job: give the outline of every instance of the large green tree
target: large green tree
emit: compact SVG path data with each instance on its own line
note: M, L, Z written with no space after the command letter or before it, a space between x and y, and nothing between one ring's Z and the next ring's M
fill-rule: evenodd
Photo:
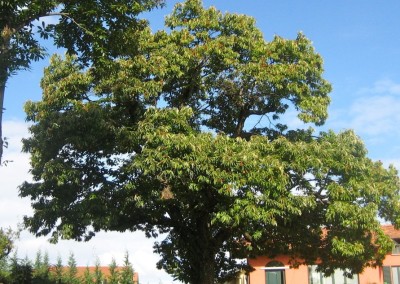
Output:
M134 36L134 31L139 30L145 26L147 22L137 19L138 14L161 4L163 0L126 0L120 1L104 0L100 1L96 0L69 1L57 0L5 0L0 2L0 9L1 13L0 20L0 164L3 150L2 117L6 84L9 77L13 75L19 70L28 69L33 61L43 59L46 53L42 43L38 40L39 36L45 39L52 37L56 46L65 48L70 53L77 53L83 63L99 64L119 56L123 56L134 47L134 39L126 36ZM43 16L58 18L57 23L47 25L43 21L40 25L39 20L44 20Z
M214 8L204 9L200 0L189 0L177 5L166 21L166 30L152 34L148 28L135 34L136 53L119 59L103 68L107 68L108 76L97 76L82 67L76 57L53 57L42 81L43 97L41 101L26 104L27 117L34 124L30 129L32 136L24 141L24 150L30 153L34 182L26 182L21 187L20 196L31 198L34 214L24 219L27 227L38 236L51 234L54 241L60 238L88 240L101 230L128 231L143 230L150 238L165 233L165 239L153 247L161 256L158 266L185 283L202 284L214 283L230 275L243 264L236 262L237 258L266 254L271 256L282 253L293 257L293 266L321 261L320 268L328 274L338 267L359 273L367 266L380 264L385 255L391 248L391 241L381 230L378 217L400 226L399 183L395 168L385 169L381 163L371 161L362 142L352 131L316 133L311 129L293 129L285 115L296 113L302 122L322 125L326 119L331 85L323 79L322 58L314 50L309 40L302 33L291 41L277 36L266 42L252 18L242 15L222 13Z

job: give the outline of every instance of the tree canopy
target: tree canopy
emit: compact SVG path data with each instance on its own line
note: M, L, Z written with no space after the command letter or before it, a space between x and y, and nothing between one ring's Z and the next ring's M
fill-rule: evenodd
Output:
M323 62L303 33L291 40L276 36L270 41L265 40L251 17L221 12L214 8L204 8L200 0L188 0L175 6L171 15L166 18L166 30L152 33L148 27L130 35L137 47L128 54L95 70L84 67L76 56L53 56L41 83L43 94L42 101L26 103L27 119L33 122L30 138L24 140L24 150L30 153L34 182L25 182L20 189L21 196L31 198L34 215L25 218L25 225L38 236L50 234L55 242L60 238L88 240L101 230L126 231L143 230L150 238L166 233L165 239L153 247L161 256L158 266L185 283L214 283L230 275L244 265L235 259L263 254L269 255L286 254L293 258L293 265L306 264L321 260L320 268L328 274L336 268L343 268L358 273L366 266L379 264L391 247L391 240L382 233L378 217L400 226L399 182L395 168L385 169L381 163L370 160L362 141L350 130L337 134L331 131L317 133L310 129L294 129L285 117L296 112L301 121L319 126L326 121L331 86L323 77Z
M138 14L162 4L163 0L147 0L143 1L133 0L114 1L104 0L61 1L51 0L5 0L0 2L0 93L0 164L2 159L3 145L2 129L1 125L6 84L8 78L20 70L28 69L33 61L37 61L45 57L46 51L39 40L39 36L45 39L52 37L56 46L65 48L71 54L78 54L81 62L85 64L100 64L126 54L128 50L134 48L134 40L125 36L134 34L134 31L139 30L146 25L145 21L138 19ZM43 17L59 18L57 24L46 24Z

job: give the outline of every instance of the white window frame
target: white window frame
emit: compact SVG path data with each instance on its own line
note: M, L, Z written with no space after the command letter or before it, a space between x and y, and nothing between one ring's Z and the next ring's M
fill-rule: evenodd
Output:
M308 266L308 284L330 284L335 283L335 275L338 275L338 273L338 272L342 272L339 275L343 275L340 277L343 277L343 282L340 283L345 283L349 282L346 280L348 280L352 281L348 284L353 284L355 279L356 283L360 283L359 276L358 274L353 275L353 280L347 277L346 277L342 274L343 272L339 270L335 270L333 274L328 277L324 277L321 272L316 272L315 269L318 265L310 265L312 266ZM313 283L312 280L311 273L318 273L318 283Z

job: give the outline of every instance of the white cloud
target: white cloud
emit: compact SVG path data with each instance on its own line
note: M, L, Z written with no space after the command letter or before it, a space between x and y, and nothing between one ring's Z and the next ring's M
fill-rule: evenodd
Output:
M13 120L3 121L3 134L6 138L8 143L8 148L5 149L5 151L4 155L9 156L19 156L21 152L22 146L22 141L21 143L22 138L27 137L28 137L28 124L21 121Z
M375 82L372 87L365 88L361 89L359 93L362 94L385 94L396 95L400 95L400 84L396 83L389 79L383 79Z
M373 136L393 133L400 134L400 128L398 127L400 123L400 98L393 96L383 95L381 96L365 96L358 99L353 103L349 110L352 118L350 123L351 127L362 133Z
M368 156L375 160L379 160L383 161L386 167L391 163L400 169L400 148L398 144L400 137L400 84L388 79L375 81L371 86L362 89L356 94L356 98L349 96L349 98L342 98L341 102L336 103L331 105L330 116L325 127L339 131L346 129L353 129L357 135L359 135L364 142L368 151Z
M330 117L327 126L337 130L352 129L371 145L378 145L383 143L387 143L388 139L393 139L400 138L400 107L400 84L394 82L390 80L380 80L373 83L371 87L361 89L356 99L347 104L343 104L340 108L336 107L330 111Z
M47 251L52 263L56 262L58 255L60 255L66 264L70 252L73 252L78 264L84 266L88 265L93 265L98 257L102 265L109 265L113 256L118 264L122 264L125 251L129 252L131 261L135 270L139 273L139 277L142 283L157 284L161 282L166 284L173 282L171 277L164 272L156 269L156 263L159 258L153 251L153 240L147 239L144 234L139 232L131 233L102 232L95 236L91 241L83 243L72 241L61 241L55 245L49 243L46 237L36 238L28 232L24 231L16 243L18 250L18 256L23 257L27 256L33 260L38 250ZM1 182L0 195L0 227L11 227L15 229L20 222L21 224L23 215L30 215L32 211L30 206L29 199L21 199L18 195L18 187L23 181L31 179L28 173L29 169L29 158L27 154L21 152L21 139L28 136L28 125L22 121L4 121L3 126L4 132L8 138L9 143L9 147L5 149L4 158L13 161L6 166L0 167L0 178Z

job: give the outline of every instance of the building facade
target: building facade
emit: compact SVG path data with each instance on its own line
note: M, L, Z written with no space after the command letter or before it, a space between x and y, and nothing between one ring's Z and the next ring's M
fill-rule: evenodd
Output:
M394 248L392 252L387 255L381 267L373 268L366 268L363 273L349 277L343 276L343 271L339 270L328 277L324 277L322 273L317 272L315 265L308 266L302 265L297 268L291 268L289 264L289 257L285 256L279 256L273 259L267 257L261 256L254 259L248 259L248 263L255 269L250 273L242 284L400 284L400 231L395 229L392 225L382 226L384 232L394 241Z

